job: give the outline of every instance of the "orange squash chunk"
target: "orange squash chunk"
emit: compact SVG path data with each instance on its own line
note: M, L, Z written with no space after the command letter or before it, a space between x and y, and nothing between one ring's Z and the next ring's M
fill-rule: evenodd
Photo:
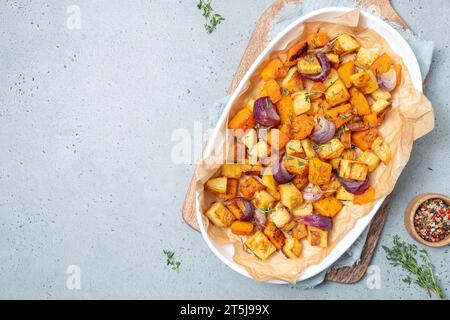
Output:
M325 115L330 118L331 118L337 128L351 120L353 115L352 112L352 108L351 104L345 104L343 105L325 110Z
M252 111L248 108L243 108L229 121L228 128L231 129L241 129L246 130L253 127L254 125L254 120Z
M350 101L351 105L355 108L356 114L361 116L366 115L371 113L371 110L366 98L363 93L362 93L356 88L351 88L350 91Z
M315 33L309 34L306 38L307 43L309 48L313 49L322 47L326 45L329 41L328 35L324 32L317 32Z
M295 116L292 98L289 96L283 96L280 101L276 104L278 112L279 112L282 124L291 124L293 119Z
M392 61L390 57L385 53L384 53L376 59L369 69L377 73L384 73L388 72L392 64Z
M353 203L356 204L361 205L373 202L375 201L375 192L374 188L370 186L365 192L359 195L354 195Z
M291 131L292 139L297 139L301 140L306 138L307 137L311 134L315 124L313 116L309 116L305 114L303 114L294 118L294 119L291 126Z
M274 103L276 103L281 100L282 96L281 89L277 82L274 80L272 79L265 82L263 89L266 95L269 96L270 100Z
M355 73L355 66L353 61L348 61L340 66L338 69L338 73L347 88L350 88L352 85L352 83L349 77Z
M354 132L352 135L352 141L357 147L363 151L369 150L370 149L373 142L379 135L378 130L375 128L370 128L370 129L358 132Z
M309 160L309 165L308 178L309 182L317 185L321 185L325 184L329 182L331 178L332 167L330 163L324 162L317 158L316 158Z
M250 177L245 181L241 183L239 189L242 195L247 199L251 199L257 191L265 190L265 186L253 177Z
M336 199L334 196L328 196L330 197L323 198L313 203L314 208L319 214L324 216L333 217L341 210L343 205L341 201Z
M276 59L271 60L264 68L261 73L261 77L266 81L273 79L277 79L285 76L286 75L286 71L280 59L276 58Z
M231 225L231 229L234 234L241 235L252 235L253 233L253 227L254 229L253 223L246 221L234 221Z

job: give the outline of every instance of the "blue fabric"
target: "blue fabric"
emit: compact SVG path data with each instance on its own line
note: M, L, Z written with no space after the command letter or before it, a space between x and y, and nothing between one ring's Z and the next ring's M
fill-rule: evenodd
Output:
M343 6L357 8L354 2L349 0L324 0L320 1L314 0L303 0L300 4L294 5L287 5L280 14L277 21L273 25L272 29L269 35L270 40L292 22L299 17L310 12L321 8L333 6ZM409 44L413 50L418 60L423 79L425 79L430 69L434 47L434 42L423 40L410 31L403 30L400 26L391 24L405 39ZM332 267L354 266L360 259L368 233L368 227L349 249L336 261ZM209 119L211 127L215 126L222 112L228 101L229 95L217 101L211 111ZM326 270L311 278L296 284L293 288L302 289L306 289L313 288L322 283L328 270ZM377 12L369 10L370 13L378 16ZM359 8L361 11L366 9Z

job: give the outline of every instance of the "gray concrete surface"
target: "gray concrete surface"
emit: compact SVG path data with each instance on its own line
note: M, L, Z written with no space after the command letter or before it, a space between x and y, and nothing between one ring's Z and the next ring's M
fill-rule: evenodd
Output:
M207 36L195 0L91 1L14 1L2 0L0 7L0 298L188 298L297 299L412 298L427 299L428 295L422 290L405 285L401 280L403 273L389 266L380 248L372 262L381 269L381 290L369 290L366 278L354 286L326 283L315 289L305 291L282 286L256 283L237 274L220 262L210 251L199 235L187 227L180 218L182 199L193 169L192 165L173 165L170 156L172 131L179 127L192 131L194 120L206 121L211 104L224 94L246 45L255 21L272 0L214 1L214 7L227 18L215 33ZM407 201L418 193L431 191L450 194L448 179L450 121L448 95L450 73L449 2L444 0L397 1L393 4L412 28L424 38L436 41L436 50L426 93L434 104L437 122L435 131L416 143L411 159L395 190L392 208L380 244L389 244L394 233L409 239L402 225L402 215ZM447 249L429 250L440 278L448 294L450 261ZM75 4L81 9L81 29L68 29L66 9ZM70 290L66 285L70 264L81 268L81 290ZM179 274L165 266L164 249L174 250L176 258L182 261Z

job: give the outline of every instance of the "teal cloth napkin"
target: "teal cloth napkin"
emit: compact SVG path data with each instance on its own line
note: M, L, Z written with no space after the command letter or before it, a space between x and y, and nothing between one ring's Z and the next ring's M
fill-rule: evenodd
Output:
M277 21L275 21L269 34L269 40L272 39L288 25L299 17L315 10L326 7L337 6L342 6L354 8L358 8L353 1L347 0L303 0L300 4L294 5L287 5L281 12L278 17ZM434 47L434 42L423 40L410 31L404 31L399 25L391 24L405 39L409 44L413 50L418 60L423 79L425 79L430 69ZM338 268L346 266L352 266L360 260L361 255L368 233L368 227L350 248L335 262L331 268ZM229 95L217 101L211 110L209 117L211 127L215 126L229 99ZM328 270L326 270L309 279L297 283L293 288L302 289L306 289L313 288L322 283ZM377 12L368 10L369 13L379 16ZM360 10L367 11L366 9L360 8Z

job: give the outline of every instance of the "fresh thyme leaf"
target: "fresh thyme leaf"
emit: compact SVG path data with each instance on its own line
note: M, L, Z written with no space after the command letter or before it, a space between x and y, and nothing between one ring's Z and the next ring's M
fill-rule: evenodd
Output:
M261 209L258 209L264 213L269 213L273 211L275 209L271 207L266 207L268 208L259 208Z
M309 64L313 64L315 62L314 58L313 58L309 56L308 56L304 58L307 63Z
M344 113L346 114L341 114L339 115L341 118L345 120L346 119L350 117L352 115L349 113Z
M166 256L166 264L167 266L171 266L172 270L179 272L179 267L180 269L181 262L174 259L174 252L172 251L167 250L163 250L163 252Z
M289 91L284 88L282 88L282 92L284 96L289 96Z
M204 17L206 22L205 22L204 26L206 31L210 34L214 31L221 22L225 20L219 13L214 12L214 10L211 5L211 0L199 0L198 5L197 3L197 8L202 11L202 16Z
M413 283L427 290L429 294L434 293L438 299L444 299L444 295L439 283L434 274L433 267L427 252L425 249L419 249L416 245L412 245L405 242L401 241L398 235L395 235L393 239L393 247L390 248L383 246L384 251L385 249L387 259L393 267L400 267L409 273L402 281L408 284ZM422 263L419 263L417 258L420 258Z

